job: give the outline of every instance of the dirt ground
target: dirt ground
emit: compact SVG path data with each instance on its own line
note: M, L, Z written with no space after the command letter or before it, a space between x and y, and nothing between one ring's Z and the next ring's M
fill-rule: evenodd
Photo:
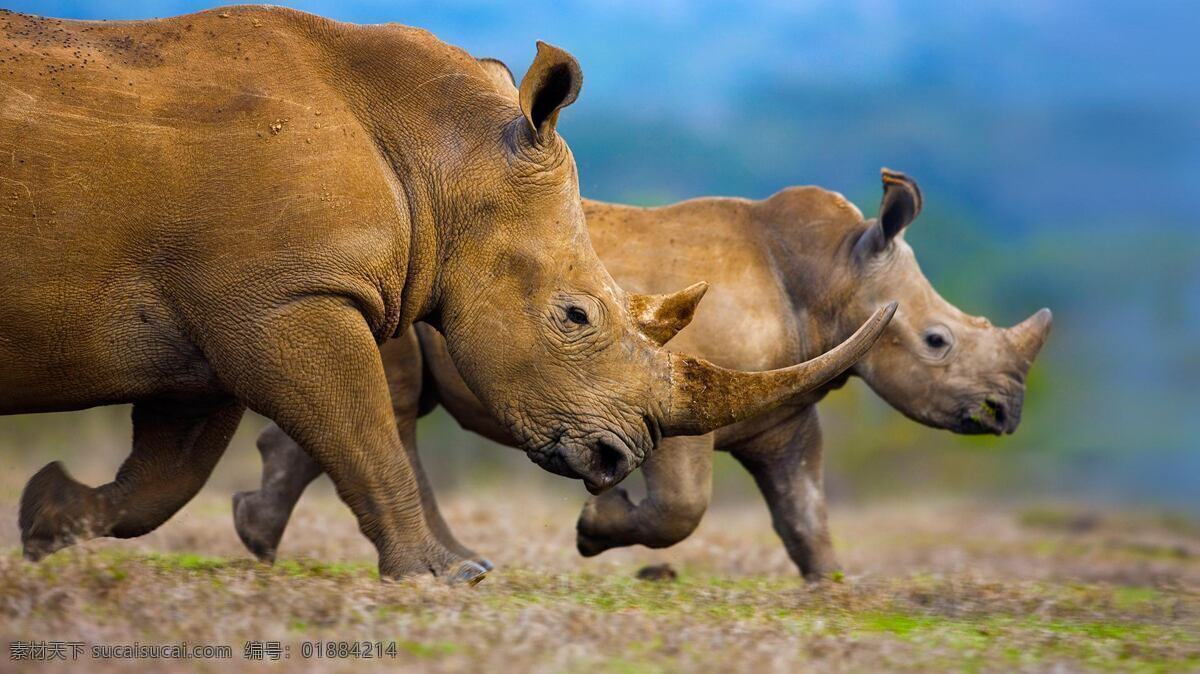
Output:
M475 588L447 588L434 581L380 582L374 573L374 555L328 487L303 500L273 568L249 560L232 530L227 493L211 488L155 534L131 541L97 540L59 553L36 565L20 558L14 494L0 509L0 567L0 639L6 647L0 670L62 671L71 665L10 660L13 642L64 641L94 645L179 643L231 646L232 660L95 660L88 649L79 658L89 671L184 670L300 669L357 672L402 666L407 671L664 672L927 671L1200 671L1200 535L1195 522L1166 516L1056 507L992 508L952 501L834 508L832 519L845 576L811 586L799 579L771 530L764 507L754 502L716 507L693 538L669 550L626 549L583 560L573 549L573 525L580 498L545 491L449 493L443 499L447 516L463 540L496 561L499 568ZM382 657L316 657L332 641L382 642ZM280 642L281 662L248 663L246 642ZM678 570L678 580L652 582L634 578L640 566L664 561Z

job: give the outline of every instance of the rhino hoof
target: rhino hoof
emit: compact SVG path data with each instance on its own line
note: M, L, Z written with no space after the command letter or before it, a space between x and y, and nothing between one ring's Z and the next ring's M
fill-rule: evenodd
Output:
M259 492L247 492L243 491L234 493L232 500L235 529L239 537L248 550L252 552L258 560L272 565L276 558L278 541L271 542L268 535L261 532L258 520L254 514L254 509L249 500Z
M618 541L627 537L627 533L635 523L636 510L625 489L618 487L601 494L592 496L587 499L576 523L577 539L577 549L582 556L589 557L595 556L611 548L621 545Z
M466 561L461 564L456 572L449 577L449 585L465 585L469 587L475 586L485 578L491 569L484 566L474 561Z
M96 515L89 506L93 490L70 477L59 461L48 464L36 473L27 483L21 497L18 517L25 559L35 561L72 544L87 530L87 517Z
M582 533L577 533L577 539L576 543L578 552L584 557L593 557L605 551L611 547L600 540L586 535Z

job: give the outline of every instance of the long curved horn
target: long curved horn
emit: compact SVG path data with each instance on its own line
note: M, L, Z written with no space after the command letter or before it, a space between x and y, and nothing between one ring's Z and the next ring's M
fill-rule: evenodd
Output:
M707 361L680 354L670 354L671 374L670 391L662 424L663 435L699 435L756 415L774 408L796 395L807 392L826 384L857 362L874 344L895 313L898 303L892 302L878 310L848 339L829 351L811 360L786 368L760 372L744 372L722 368Z
M1031 365L1046 341L1052 325L1052 312L1047 308L1043 308L1019 324L1006 329L1006 333L1010 342L1025 362L1026 370Z

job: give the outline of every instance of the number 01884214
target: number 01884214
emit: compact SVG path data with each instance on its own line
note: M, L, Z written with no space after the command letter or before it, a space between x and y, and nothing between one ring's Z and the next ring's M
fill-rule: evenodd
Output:
M301 656L306 659L357 659L396 658L399 650L396 642L366 641L303 641L300 646Z

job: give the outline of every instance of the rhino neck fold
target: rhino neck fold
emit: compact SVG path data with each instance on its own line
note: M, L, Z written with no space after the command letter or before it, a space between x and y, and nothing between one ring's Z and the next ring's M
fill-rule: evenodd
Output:
M327 61L323 64L330 86L337 90L376 147L383 172L387 175L396 209L395 236L396 287L382 293L396 308L389 312L388 336L396 336L417 320L428 319L436 323L445 299L443 281L456 237L469 223L462 223L466 196L455 189L466 167L479 160L477 148L499 140L497 119L520 118L516 104L491 92L467 66L475 61L425 32L396 26L354 26L337 24L332 34L317 32Z
M437 315L441 302L441 280L445 257L441 244L444 239L438 227L445 220L438 216L437 202L431 197L419 173L409 169L399 153L380 147L398 213L397 249L401 251L398 262L403 275L396 322L390 337L399 337L412 323Z

